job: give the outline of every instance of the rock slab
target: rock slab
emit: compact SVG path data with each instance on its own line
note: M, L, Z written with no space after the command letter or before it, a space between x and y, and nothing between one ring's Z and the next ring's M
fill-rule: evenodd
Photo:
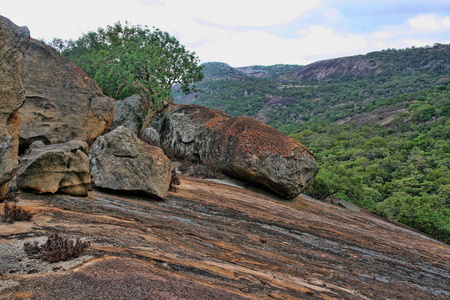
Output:
M112 190L139 193L145 194L159 199L163 199L167 198L171 177L171 162L160 148L149 145L140 140L127 128L120 126L114 130L98 138L93 145L90 152L90 167L93 183L98 187Z
M73 140L81 140L89 143L107 131L113 118L114 110L114 100L105 96L94 80L90 78L78 67L72 62L60 55L52 48L41 42L32 39L24 60L24 68L23 81L26 99L20 113L22 120L20 143L21 148L26 148L33 142L39 140L47 144L63 143Z
M318 171L318 167L313 154L303 145L297 141L288 137L272 127L248 117L231 117L220 111L196 105L181 105L172 110L162 119L160 129L160 141L163 148L183 153L201 161L209 160L220 166L225 173L233 177L262 186L287 199L294 198L311 186Z
M17 186L22 189L26 189L39 194L59 192L72 195L81 196L87 196L90 185L90 180L88 150L88 146L86 142L74 140L63 144L46 145L41 141L34 142L27 151L20 159L19 164L19 169L17 173Z
M8 182L14 177L18 167L18 153L20 122L18 110L22 105L25 99L22 82L23 64L24 55L29 43L30 35L27 27L19 27L8 19L0 15L0 200L5 199L8 188Z

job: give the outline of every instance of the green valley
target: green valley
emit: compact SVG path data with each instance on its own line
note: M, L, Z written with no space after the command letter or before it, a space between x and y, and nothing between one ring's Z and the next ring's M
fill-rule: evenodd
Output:
M177 93L175 88L172 95L177 103L199 104L220 109L231 115L247 115L269 124L303 143L316 155L321 169L309 194L322 200L335 198L347 200L378 214L403 223L450 244L450 45L435 44L434 46L398 50L391 49L350 57L340 58L317 62L306 66L284 65L233 68L223 63L204 63L204 80L197 85L200 91L186 96Z

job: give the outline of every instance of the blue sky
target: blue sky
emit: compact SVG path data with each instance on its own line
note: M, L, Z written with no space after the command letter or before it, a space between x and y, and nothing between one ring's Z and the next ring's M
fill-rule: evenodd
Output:
M0 0L0 14L10 19L18 25L29 27L32 37L49 41L55 37L66 39L76 39L83 33L113 24L117 21L128 21L132 24L154 26L175 36L190 50L196 52L202 62L215 61L225 62L235 67L253 65L292 64L307 64L318 60L343 56L354 55L390 48L418 47L438 43L450 43L450 0L341 0L220 0L79 0L75 1L57 0L24 0L18 1Z

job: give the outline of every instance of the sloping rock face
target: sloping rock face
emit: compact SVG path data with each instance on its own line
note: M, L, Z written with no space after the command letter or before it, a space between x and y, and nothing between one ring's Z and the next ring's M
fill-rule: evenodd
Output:
M19 164L19 169L17 173L17 186L22 189L26 189L38 194L59 192L72 195L83 196L87 196L90 183L89 162L88 153L89 149L87 143L76 140L61 144L46 145L41 141L35 141L21 158Z
M24 27L19 27L8 19L0 15L0 200L4 199L6 195L8 187L8 183L14 176L17 170L20 121L18 110L22 105L25 99L22 81L23 62L24 54L28 46L30 37L28 28Z
M114 114L114 100L104 95L98 85L73 63L55 52L52 48L38 41L32 39L28 50L25 55L23 81L26 92L26 100L20 112L22 120L20 143L21 148L26 148L34 141L39 140L47 144L63 143L72 140L81 140L89 143L108 130Z
M120 126L111 132L103 136L99 137L93 145L90 152L90 170L94 184L98 187L112 190L142 193L156 198L165 199L167 196L171 178L171 163L160 148L149 145L138 139L131 131L124 127Z
M300 195L293 201L280 201L271 194L252 191L211 181L181 176L181 184L176 192L170 192L168 201L148 201L148 197L112 194L93 189L87 197L77 197L60 194L42 195L19 192L19 204L34 213L32 222L0 223L0 299L246 299L263 300L286 299L406 299L450 299L450 246L443 244L405 226L376 216L363 209L358 212ZM88 240L92 244L83 255L75 260L50 263L28 258L22 248L25 242L42 244L52 232L70 239Z
M123 126L127 128L134 134L138 137L145 115L143 101L140 95L135 94L123 100L117 100L115 103L115 110L113 120L109 129L110 132L120 126Z
M293 198L313 184L314 178L318 171L318 167L314 157L304 145L286 136L271 126L247 117L231 117L220 111L196 105L184 105L176 108L166 115L162 120L160 133L161 145L181 152L188 156L193 156L201 161L206 160L213 160L227 175L263 186L285 198Z

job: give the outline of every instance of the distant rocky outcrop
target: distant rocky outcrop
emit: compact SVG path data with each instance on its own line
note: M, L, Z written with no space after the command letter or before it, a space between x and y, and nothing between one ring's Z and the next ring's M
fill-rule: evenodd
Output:
M161 120L160 131L160 139L162 147L193 157L201 161L210 160L220 167L225 173L236 178L263 186L285 198L293 198L306 189L313 183L314 178L318 171L318 167L314 157L304 145L286 136L271 126L247 117L231 117L220 111L196 105L184 105L176 107Z
M41 141L37 141L32 144L24 155L20 158L19 167L17 174L17 186L22 189L26 189L38 194L59 192L72 195L83 196L87 196L90 183L89 162L88 153L89 149L87 143L76 140L61 144L46 145Z
M140 140L127 128L120 126L114 130L98 138L93 145L90 152L90 167L93 183L98 187L118 191L142 193L156 198L165 199L167 196L171 178L171 162L166 156L160 148L149 145Z
M342 119L336 122L337 124L342 125L348 124L352 122L360 126L364 124L377 125L388 126L394 119L397 114L403 112L407 112L406 103L401 103L403 104L389 106L376 109L370 112L360 114L356 114L351 117L345 118L347 119Z
M110 132L120 126L123 126L127 128L137 136L138 136L145 116L144 104L141 95L135 94L123 100L117 100L115 103L115 110L113 120L109 129Z
M28 46L30 37L29 31L27 27L19 27L5 17L0 16L0 200L5 199L8 188L8 182L14 177L17 170L20 122L18 110L22 105L25 99L22 81L22 69L24 54Z
M107 131L113 118L114 108L113 99L105 96L94 80L90 78L78 67L73 63L57 53L50 47L41 42L32 39L24 60L24 68L23 81L26 92L26 101L20 111L22 122L20 142L21 147L25 148L34 141L39 140L47 144L61 143L76 139L89 142L94 140L100 135Z
M382 71L380 61L362 57L353 56L351 57L343 57L334 59L324 60L312 63L300 68L292 74L298 81L320 81L337 79L346 76L362 77L366 76L375 75Z

